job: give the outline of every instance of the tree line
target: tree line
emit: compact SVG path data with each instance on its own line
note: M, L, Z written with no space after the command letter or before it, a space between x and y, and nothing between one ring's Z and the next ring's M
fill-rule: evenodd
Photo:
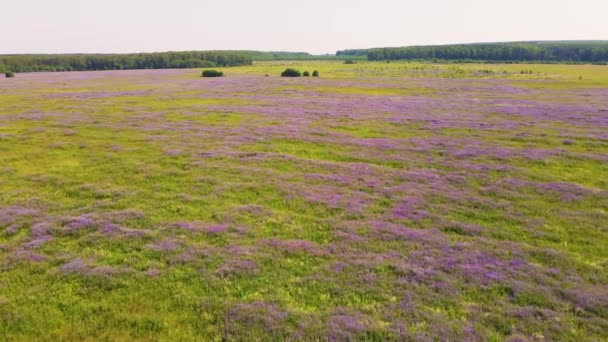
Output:
M249 54L245 53L226 51L191 51L189 52L170 52L123 54L77 54L55 55L0 55L0 72L75 71L98 70L156 69L173 68L227 67L252 64L253 59Z
M379 60L404 60L427 59L461 60L496 61L508 61L523 62L527 61L552 62L575 62L598 63L608 61L608 41L585 41L571 42L565 41L563 42L530 42L496 43L463 44L453 45L419 46L388 48L377 48L365 50L345 50L337 52L336 56L357 56L366 55L368 60L372 61Z
M292 60L334 60L343 58L333 55L314 55L304 52L268 52L244 50L223 51L217 50L215 51L161 52L157 53L111 54L55 54L23 55L0 55L0 73L7 72L77 71L96 70L160 69L173 68L203 68L226 67L245 65L250 65L255 61Z

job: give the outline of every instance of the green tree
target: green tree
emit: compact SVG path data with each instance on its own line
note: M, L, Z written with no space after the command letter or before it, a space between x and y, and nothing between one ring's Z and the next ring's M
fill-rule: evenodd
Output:
M220 77L224 76L224 73L222 71L214 70L204 70L201 75L203 77Z
M281 74L282 77L299 77L301 76L301 72L299 70L291 68L286 68Z

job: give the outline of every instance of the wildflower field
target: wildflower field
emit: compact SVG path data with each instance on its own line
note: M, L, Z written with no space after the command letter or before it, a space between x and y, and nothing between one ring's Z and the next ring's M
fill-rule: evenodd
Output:
M444 340L461 341L546 340L596 341L606 338L608 330L608 65L447 64L325 61L321 62L262 62L249 66L220 69L226 77L202 78L199 70L148 70L17 74L15 78L0 78L0 340L320 340ZM280 78L280 72L287 68L320 72L320 77Z

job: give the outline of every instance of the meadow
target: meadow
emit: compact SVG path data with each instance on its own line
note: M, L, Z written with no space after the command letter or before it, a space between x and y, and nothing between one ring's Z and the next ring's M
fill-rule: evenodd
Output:
M365 62L349 65L336 61L270 61L221 69L227 77L201 78L199 69L109 71L17 74L15 78L0 78L0 340L160 340L175 341L264 340L317 340L321 341L386 340L517 341L534 340L595 341L607 338L608 326L608 65L440 64L409 62ZM320 72L320 77L281 78L277 75L287 67Z

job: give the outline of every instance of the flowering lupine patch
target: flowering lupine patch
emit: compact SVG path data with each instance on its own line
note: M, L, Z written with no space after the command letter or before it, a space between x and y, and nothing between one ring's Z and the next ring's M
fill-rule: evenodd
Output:
M400 62L388 63L289 62L302 70L319 70L322 78L276 78L287 65L271 62L229 69L224 78L204 79L197 70L154 70L26 74L0 83L0 336L18 340L49 336L53 339L278 340L513 340L603 340L608 330L608 72L604 66L522 65L447 65Z

